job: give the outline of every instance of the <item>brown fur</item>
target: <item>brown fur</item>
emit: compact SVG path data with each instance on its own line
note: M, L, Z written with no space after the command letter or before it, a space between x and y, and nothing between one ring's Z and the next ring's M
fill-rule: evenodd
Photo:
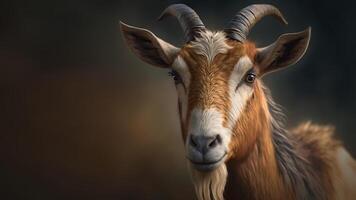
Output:
M308 124L302 125L296 129L294 129L289 137L294 138L291 142L294 155L298 161L297 162L303 163L303 171L299 176L310 176L305 179L311 183L297 187L302 187L300 192L294 184L286 184L285 179L279 171L278 158L276 158L275 147L272 140L271 114L269 110L264 92L259 82L255 82L254 93L247 105L243 114L239 119L234 129L235 135L231 144L232 153L230 153L231 160L228 162L229 180L226 189L226 198L231 199L296 199L300 196L299 192L311 198L318 199L328 199L334 196L334 188L332 182L333 164L335 160L336 151L340 144L338 141L332 138L333 129L330 127L324 127ZM255 46L251 43L246 43L243 47L244 51L250 58L254 58L256 51ZM313 189L317 191L307 191Z
M228 85L227 81L232 71L234 66L243 55L248 55L253 61L257 50L256 49L254 44L249 42L243 44L242 43L231 40L226 43L232 47L227 53L219 54L214 58L213 62L209 63L204 56L196 54L193 49L189 44L184 46L179 54L186 62L191 74L191 82L189 90L189 101L188 110L191 111L191 109L196 107L204 109L205 108L215 108L223 114L225 118L224 125L226 126L228 116L228 112L230 108L229 100ZM190 112L188 112L186 120L190 118ZM183 133L183 138L187 137L185 131ZM186 127L187 122L183 122ZM187 130L185 126L184 130Z
M314 125L309 122L301 125L291 131L292 136L296 139L296 143L295 141L297 151L309 162L316 174L319 182L322 186L324 190L328 192L331 196L335 191L333 186L332 173L335 166L336 155L337 149L342 145L339 141L333 138L334 127L328 126L322 126Z
M250 42L241 43L227 38L224 32L213 32L205 30L183 47L179 49L161 40L148 31L122 24L124 35L130 46L139 57L148 63L162 67L168 66L179 54L187 64L190 74L190 85L187 89L182 82L186 94L188 91L187 116L182 116L182 102L178 102L183 137L186 142L188 126L192 109L196 108L204 110L212 108L223 115L223 125L228 131L233 133L229 147L228 158L226 165L222 164L214 171L194 173L198 198L206 200L211 196L221 199L228 171L228 177L225 196L229 199L265 199L269 200L296 199L312 199L318 200L354 198L356 195L353 187L356 183L353 179L355 175L355 161L342 147L340 143L332 137L333 131L332 127L313 125L306 123L290 131L283 129L279 120L280 111L275 105L263 85L258 79L252 83L251 78L245 82L234 83L241 80L231 81L239 87L241 83L250 85L244 85L246 90L240 90L238 95L248 99L241 99L243 104L232 104L230 94L232 89L228 82L234 67L242 57L247 56L251 61L258 78L267 73L287 66L298 61L303 55L308 46L310 35L310 29L298 33L282 35L272 47L264 50L256 56L258 52L254 44ZM236 116L237 120L231 130L231 114L231 109L242 109L242 105L244 110ZM249 63L246 58L242 64ZM218 194L210 195L215 190ZM251 88L253 88L252 96L246 96L251 94Z
M282 130L272 115L270 102L260 81L256 81L253 86L254 90L253 94L235 125L233 130L234 135L230 144L229 161L227 162L228 176L225 194L226 199L268 199L272 200L293 199L332 199L335 195L335 189L333 179L338 172L335 163L337 149L341 144L336 140L332 138L333 128L325 126L319 126L306 123L289 132L283 129L282 133L276 131ZM227 44L232 47L227 53L219 54L209 63L204 56L196 54L189 44L182 48L180 55L186 62L191 74L191 83L189 88L187 121L189 120L192 108L215 108L225 116L224 126L226 126L230 105L228 89L228 79L235 65L242 56L247 55L254 62L257 50L254 44L249 42L243 43L228 40ZM183 138L187 138L187 122L181 122ZM258 74L258 66L255 67Z
M268 108L264 94L259 83L257 81L254 87L255 92L246 107L245 111L235 126L235 134L231 146L233 153L228 164L230 178L226 190L226 195L227 199L283 199L287 197L284 187L282 180L278 172L276 160L270 132L271 128L268 122L270 117L268 113Z
M299 199L301 190L296 189L296 185L286 183L279 170L278 162L281 162L276 158L275 147L272 141L272 135L270 121L270 113L268 107L266 98L259 82L255 85L254 94L247 105L244 113L238 121L235 127L235 135L231 145L233 150L233 154L228 164L229 177L226 189L226 199ZM319 126L306 123L292 130L289 136L292 141L294 155L289 155L297 157L299 164L306 165L305 170L295 176L308 176L309 184L304 186L306 190L315 189L304 196L314 199L333 199L335 190L333 184L333 172L335 172L335 167L336 152L341 143L333 138L333 128L328 126ZM290 168L294 167L290 164Z

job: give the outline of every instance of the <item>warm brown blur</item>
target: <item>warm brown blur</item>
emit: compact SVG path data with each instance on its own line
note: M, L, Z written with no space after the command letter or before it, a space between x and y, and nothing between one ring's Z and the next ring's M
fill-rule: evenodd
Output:
M150 67L137 59L123 43L118 27L119 20L138 26L150 29L159 36L177 45L183 40L177 21L156 22L156 18L165 7L174 1L151 1L143 2L136 0L128 2L110 1L84 2L48 1L40 0L32 3L17 1L6 2L0 9L2 17L0 21L0 121L0 180L1 186L0 199L193 199L194 193L186 165L177 112L177 102L173 82L167 74L167 70ZM316 122L334 124L339 135L353 155L356 151L354 122L356 110L354 53L356 45L356 31L346 12L333 12L334 20L329 18L333 5L326 4L320 9L317 2L292 1L272 2L284 12L290 24L288 28L283 27L273 20L267 20L256 27L250 37L259 45L271 43L280 33L300 31L311 24L313 28L311 46L302 62L287 70L268 77L266 81L277 101L284 106L287 112L289 125L294 125L303 120L312 119ZM230 0L223 4L213 1L186 3L195 9L208 27L222 28L234 13L251 2ZM336 37L341 26L346 27L345 34ZM331 35L336 39L330 42ZM344 10L353 8L345 6ZM336 19L345 21L337 23ZM305 13L302 18L299 13Z

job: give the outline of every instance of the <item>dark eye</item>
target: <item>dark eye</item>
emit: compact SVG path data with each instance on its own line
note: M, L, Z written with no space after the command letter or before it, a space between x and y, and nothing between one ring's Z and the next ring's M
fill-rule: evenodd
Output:
M253 73L248 73L245 78L245 80L246 82L251 84L252 83L255 81L256 77L257 76Z
M182 83L182 80L178 73L174 70L173 70L168 73L169 75L169 76L173 77L173 79L175 83L175 84L179 84Z

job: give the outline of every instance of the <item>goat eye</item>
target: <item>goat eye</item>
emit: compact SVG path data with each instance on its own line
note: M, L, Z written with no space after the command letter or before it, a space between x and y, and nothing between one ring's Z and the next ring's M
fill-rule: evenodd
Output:
M174 70L173 70L168 73L169 75L169 76L173 77L173 79L175 83L175 84L179 84L182 83L182 80L179 74Z
M257 76L253 73L248 73L245 78L245 80L246 82L251 84L252 83L255 81L256 77Z

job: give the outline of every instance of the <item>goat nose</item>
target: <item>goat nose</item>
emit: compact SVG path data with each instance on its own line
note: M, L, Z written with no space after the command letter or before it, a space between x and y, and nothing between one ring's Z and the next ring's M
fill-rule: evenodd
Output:
M204 154L210 150L211 150L222 144L222 139L220 135L218 133L217 135L211 136L199 136L191 135L189 145L201 153Z

